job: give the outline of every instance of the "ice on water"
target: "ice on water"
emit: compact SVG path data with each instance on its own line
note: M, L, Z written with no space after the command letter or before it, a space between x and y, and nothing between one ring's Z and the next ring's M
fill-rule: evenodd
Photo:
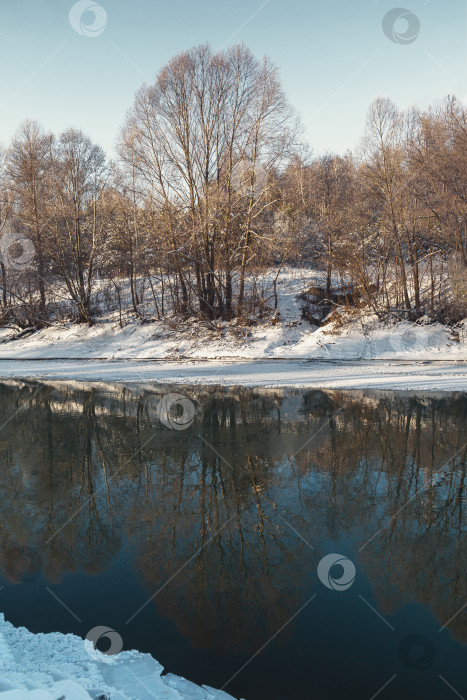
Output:
M111 663L103 663L88 653L83 639L71 634L34 634L23 628L16 628L0 615L0 700L170 700L234 700L227 693L206 687L200 687L182 678L169 674L162 676L163 666L149 655L134 651L125 651L113 657L105 657Z

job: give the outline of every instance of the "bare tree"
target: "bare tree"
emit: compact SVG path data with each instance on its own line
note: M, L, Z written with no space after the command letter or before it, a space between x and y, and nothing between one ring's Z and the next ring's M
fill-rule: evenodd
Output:
M72 300L76 303L80 321L91 323L92 317L90 304L95 270L96 259L105 238L107 223L103 199L108 177L104 152L79 130L71 129L62 134L57 143L54 154L53 208L52 258L55 271L66 286Z
M282 91L275 67L266 59L260 63L243 45L215 54L206 46L200 46L175 57L160 72L154 85L141 87L122 133L120 153L127 167L136 170L143 190L156 208L164 212L171 249L183 301L182 308L186 312L187 290L194 273L193 289L201 313L211 319L220 311L230 315L233 311L233 275L238 272L239 278L237 314L241 315L245 290L245 271L254 254L253 245L259 242L258 224L271 202L268 196L268 174L290 154L294 141L293 116Z
M26 121L20 127L9 149L7 159L7 168L11 191L14 197L14 214L25 235L33 242L37 260L37 282L40 298L38 324L42 324L48 320L46 300L46 276L48 261L47 240L50 223L49 212L52 158L53 138L52 134L44 132L38 122Z

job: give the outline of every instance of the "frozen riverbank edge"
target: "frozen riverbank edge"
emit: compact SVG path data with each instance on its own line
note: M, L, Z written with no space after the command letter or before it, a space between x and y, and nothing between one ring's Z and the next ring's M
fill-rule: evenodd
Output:
M182 678L169 674L162 676L163 667L149 655L127 650L115 656L104 656L105 663L98 658L91 643L71 634L33 634L24 628L16 628L6 621L0 613L0 700L95 700L103 698L107 700L234 700L227 693L204 686L200 687Z
M299 294L317 278L317 273L289 270L284 273L279 289L280 322L265 319L246 327L237 325L236 321L207 324L195 319L172 323L161 321L143 323L129 316L121 325L110 315L99 317L93 325L62 323L20 336L12 329L0 328L0 378L16 378L140 383L147 382L276 388L281 387L338 389L370 389L428 391L467 391L467 319L453 328L421 318L417 321L383 322L365 311L355 311L341 324L335 321L318 328L304 321Z
M404 360L382 361L307 361L293 360L229 361L225 360L193 361L75 360L0 360L0 379L19 379L53 381L107 382L131 384L167 384L211 386L234 386L274 388L335 389L339 390L364 389L410 391L455 391L467 392L467 361L416 361Z
M145 382L311 388L354 389L467 390L466 370L467 356L467 318L452 328L424 317L415 322L388 319L384 322L368 309L354 309L319 327L304 319L301 295L310 285L323 284L323 273L307 270L285 269L278 283L278 318L255 319L246 325L238 324L237 320L209 322L194 318L143 322L127 312L119 323L115 313L100 313L92 326L62 321L41 330L19 331L8 327L0 328L0 376L97 381ZM270 282L270 272L264 275L264 284Z

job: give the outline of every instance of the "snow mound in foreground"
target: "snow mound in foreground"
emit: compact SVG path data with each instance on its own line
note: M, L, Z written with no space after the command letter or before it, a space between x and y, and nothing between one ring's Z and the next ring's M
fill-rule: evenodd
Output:
M163 667L149 655L134 651L126 651L111 657L106 655L105 664L88 651L83 640L73 634L34 634L23 628L16 628L6 621L0 613L0 700L91 700L202 700L233 700L232 696L205 686L200 687L182 678L169 674L161 677Z

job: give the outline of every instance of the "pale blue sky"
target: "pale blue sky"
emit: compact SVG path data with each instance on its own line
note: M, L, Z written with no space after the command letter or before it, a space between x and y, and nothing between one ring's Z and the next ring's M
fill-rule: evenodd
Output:
M390 41L383 32L382 21L387 12L399 4L397 0L238 0L234 2L219 0L101 0L107 14L106 28L96 37L81 36L70 26L69 15L73 0L0 0L1 54L0 141L6 144L22 120L34 117L55 133L72 124L80 127L111 154L117 134L140 83L151 80L173 54L200 43L209 42L214 48L243 41L258 55L267 53L279 67L287 94L300 113L307 130L307 139L315 152L333 151L340 152L354 148L362 134L368 105L377 95L389 95L400 107L438 103L449 93L464 99L467 93L467 4L465 0L400 0L402 7L418 15L421 33L413 43L404 46ZM89 11L82 19L86 26L94 17ZM395 28L404 31L404 19Z

